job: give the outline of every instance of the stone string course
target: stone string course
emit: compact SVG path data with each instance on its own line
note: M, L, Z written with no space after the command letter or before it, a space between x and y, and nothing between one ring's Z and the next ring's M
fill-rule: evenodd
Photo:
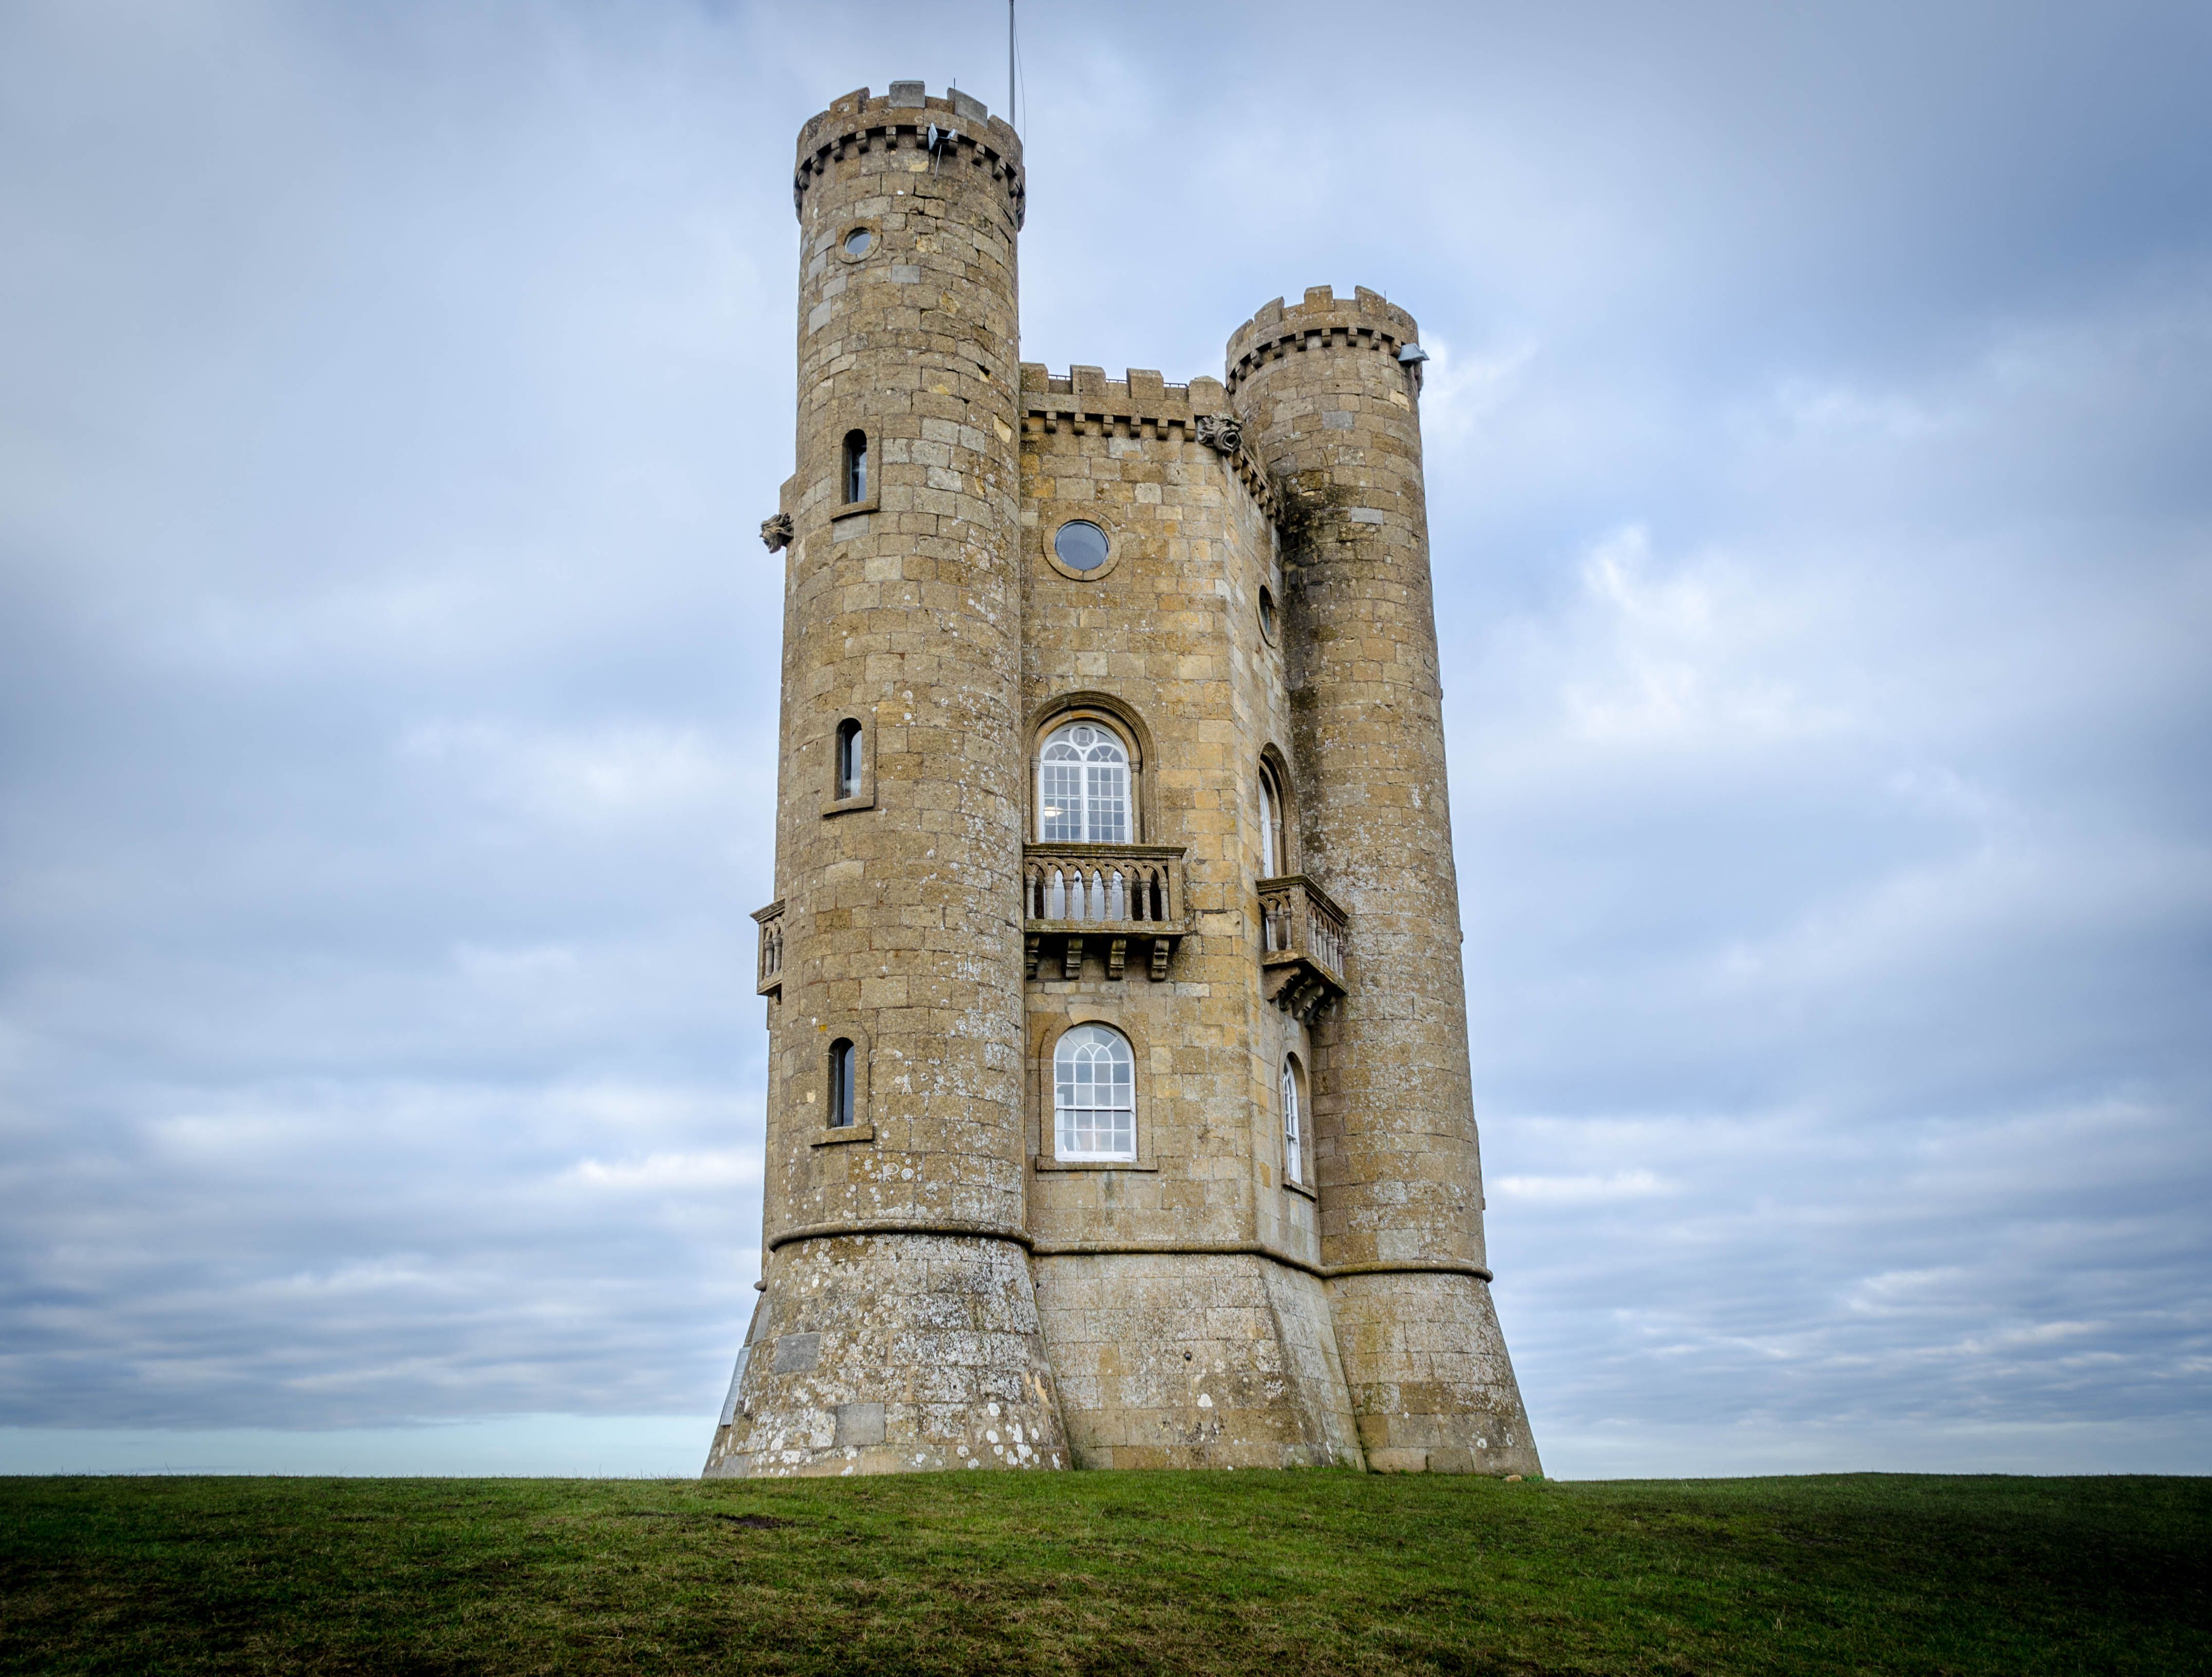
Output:
M801 228L797 469L781 497L787 581L775 909L761 919L770 1069L762 1292L708 1461L709 1476L999 1467L1349 1465L1376 1469L1530 1473L1539 1462L1491 1300L1469 1078L1426 538L1413 318L1369 290L1271 303L1231 337L1221 380L1021 363L1015 247L1026 204L1019 138L973 100L907 83L841 98L802 131L793 191ZM1033 756L1044 733L1075 716L1117 730L1133 756L1130 859L1175 856L1181 886L1173 933L1028 919L1020 881L1039 831ZM1091 1022L1114 1026L1135 1053L1137 1157L1123 1164L1057 1157L1052 1054L1062 1033ZM1259 881L1303 875L1343 910L1342 993L1287 1010L1267 997ZM835 796L830 747L842 719L864 726L866 797ZM826 1130L832 1043L859 1053L854 1128ZM1053 556L1053 535L1073 518L1107 532L1107 562L1079 573ZM1290 1174L1278 1089L1287 1055L1306 1091L1303 1171ZM1259 764L1284 782L1279 850L1263 866ZM866 438L867 494L847 501L844 449L853 431Z

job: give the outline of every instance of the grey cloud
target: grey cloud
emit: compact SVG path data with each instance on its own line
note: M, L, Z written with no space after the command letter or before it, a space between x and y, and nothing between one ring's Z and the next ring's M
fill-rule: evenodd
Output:
M2205 20L2191 9L1380 8L1346 47L1341 9L1024 8L1031 217L1024 239L1025 358L1205 373L1255 306L1313 283L1379 285L1416 312L1431 350L1425 416L1475 1058L1501 1309L1552 1467L1567 1472L1841 1465L2206 1466L2208 798L2212 228ZM21 250L1 281L0 432L0 1425L118 1429L116 1461L141 1460L147 1429L384 1429L415 1419L709 1414L753 1294L763 1079L746 912L769 898L781 571L750 537L789 467L792 134L830 96L916 73L1003 102L996 20L873 7L840 33L806 8L16 9L0 27L0 200Z

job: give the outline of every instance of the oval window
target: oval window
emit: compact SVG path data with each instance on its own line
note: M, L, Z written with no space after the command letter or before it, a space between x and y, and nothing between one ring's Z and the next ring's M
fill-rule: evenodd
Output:
M870 229L863 227L853 228L844 238L843 252L849 258L857 258L866 256L872 246L875 236Z
M1271 590L1263 586L1259 591L1258 609L1261 626L1265 638L1270 644L1273 643L1277 636L1277 613L1275 602Z
M1094 523L1075 520L1061 526L1054 536L1054 551L1060 562L1075 571L1090 572L1105 564L1109 549L1105 532Z

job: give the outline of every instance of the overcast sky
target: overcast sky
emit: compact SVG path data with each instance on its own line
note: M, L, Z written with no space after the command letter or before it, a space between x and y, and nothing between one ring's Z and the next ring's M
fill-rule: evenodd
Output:
M2200 6L1026 4L1024 358L1218 376L1227 333L1272 296L1364 283L1413 311L1432 356L1424 408L1475 1072L1498 1305L1547 1467L1563 1476L1843 1467L2212 1470L2212 13ZM781 567L754 536L792 462L795 130L844 91L915 76L1005 106L1004 11L992 0L921 5L23 3L0 9L0 1469L138 1466L696 1472L754 1295L765 1073L749 911L769 900Z

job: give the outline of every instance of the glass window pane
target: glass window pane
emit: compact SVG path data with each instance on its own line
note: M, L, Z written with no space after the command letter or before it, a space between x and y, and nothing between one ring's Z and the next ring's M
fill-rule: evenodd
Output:
M1102 528L1088 521L1073 520L1060 526L1054 538L1054 552L1061 562L1075 571L1088 572L1104 565L1109 550L1107 538Z
M1065 1032L1055 1050L1055 1097L1058 1153L1066 1159L1133 1159L1133 1057L1127 1040L1109 1027L1088 1024Z

